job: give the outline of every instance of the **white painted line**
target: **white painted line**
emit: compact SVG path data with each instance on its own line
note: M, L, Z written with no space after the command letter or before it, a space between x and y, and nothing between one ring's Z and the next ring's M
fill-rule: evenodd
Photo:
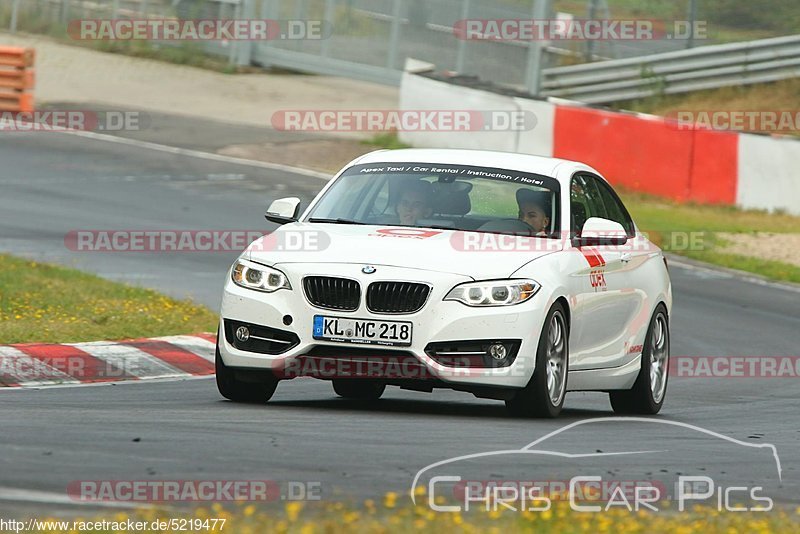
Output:
M710 264L701 264L697 259L690 262L681 261L674 255L669 255L668 260L670 266L674 265L687 270L705 272L720 278L735 278L752 284L800 293L800 285L768 280L752 275L744 271L715 266Z
M132 509L133 508L152 508L151 504L121 502L91 501L85 501L75 500L63 493L58 493L9 487L0 487L0 501L24 502L33 503L41 503L62 505L89 506Z
M15 391L20 392L34 390L46 390L71 388L117 386L135 384L178 382L190 380L202 380L213 379L216 377L212 374L210 375L185 375L177 377L162 378L158 377L150 379L140 380L129 380L113 381L85 383L81 382L61 384L45 384L40 386L28 387L0 387L0 396L4 392L10 392Z
M172 377L180 377L188 374L149 354L135 347L107 341L73 343L67 344L80 349L122 371L123 373L141 378Z
M167 342L185 350L191 352L200 357L212 362L215 360L216 345L208 340L196 336L180 335L151 338L154 340Z
M294 173L327 181L333 178L332 174L292 166L228 156L159 144L155 143L93 132L54 128L52 132L64 133L95 140L99 140L172 154L203 159L213 161Z
M13 347L0 345L0 375L9 376L16 383L24 387L67 384L78 384L78 380L38 359L32 357Z

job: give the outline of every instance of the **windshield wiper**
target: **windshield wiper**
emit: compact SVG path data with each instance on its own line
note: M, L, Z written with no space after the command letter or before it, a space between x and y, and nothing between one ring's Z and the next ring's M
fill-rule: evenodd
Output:
M456 231L465 231L461 229L453 226L439 225L427 225L425 226L420 227L423 228L427 228L443 230Z
M433 224L435 225L420 224L416 225L390 224L385 225L388 226L404 228L427 228L444 230L457 231L463 231L463 230L453 226L439 225Z
M342 218L310 218L306 221L313 223L319 223L342 224L367 225L363 222Z

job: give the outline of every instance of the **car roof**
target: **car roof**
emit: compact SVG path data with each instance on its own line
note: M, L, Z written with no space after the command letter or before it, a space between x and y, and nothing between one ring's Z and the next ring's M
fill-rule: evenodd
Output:
M563 159L508 152L481 150L455 149L411 149L383 150L373 151L355 160L351 164L392 163L413 163L454 164L507 169L555 177L555 169L563 164L576 171L585 170L598 174L596 170L582 163Z

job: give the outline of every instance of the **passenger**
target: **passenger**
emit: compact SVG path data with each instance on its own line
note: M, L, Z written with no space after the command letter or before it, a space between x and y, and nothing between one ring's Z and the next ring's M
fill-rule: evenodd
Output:
M538 191L522 188L517 190L516 197L519 208L518 218L529 225L534 231L534 235L543 236L547 234L551 219L551 193L544 191Z
M400 194L396 207L396 212L401 225L415 226L420 219L424 219L429 217L433 214L432 203L433 188L429 182L419 180L410 183L403 188Z

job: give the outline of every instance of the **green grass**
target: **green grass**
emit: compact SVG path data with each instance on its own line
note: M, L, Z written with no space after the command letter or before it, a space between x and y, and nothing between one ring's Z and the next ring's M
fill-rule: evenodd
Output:
M242 68L229 64L226 58L205 53L201 42L182 42L175 45L146 41L133 40L129 41L92 40L80 41L68 36L66 23L61 23L59 13L27 9L21 9L17 23L18 31L33 34L47 35L57 40L73 45L109 53L116 53L136 57L152 59L177 64L197 67L229 74L252 69ZM0 28L5 29L9 28L11 16L10 2L5 5L0 1ZM69 20L77 19L80 15L78 11L70 13Z
M678 112L749 111L789 111L796 110L800 88L800 79L795 78L771 83L726 87L675 95L661 95L635 101L614 103L614 109L634 111L675 118ZM779 133L789 135L800 135L798 131L784 131Z
M183 42L177 45L162 45L147 41L75 41L74 44L109 53L115 53L135 57L157 60L180 65L184 65L202 68L228 74L236 73L239 69L220 57L208 55L203 51L201 43L189 42Z
M72 269L35 262L0 254L0 344L27 342L71 342L149 337L215 331L217 323L216 315L204 307L191 302L173 299L153 291L110 281Z
M373 137L361 141L361 144L384 149L395 149L410 148L411 146L400 141L396 132L387 132L374 135Z
M653 196L622 190L620 194L634 218L642 229L665 231L673 230L692 231L746 232L761 231L779 233L794 233L800 231L800 217L782 214L773 214L760 210L744 210L733 206L719 205L708 205L689 203L682 204Z
M800 267L785 263L753 256L745 256L723 253L718 250L726 243L715 236L715 232L738 233L761 232L784 233L800 233L800 217L783 214L772 214L758 210L744 210L730 206L682 204L638 193L622 192L622 198L640 229L648 234L652 241L670 252L717 265L761 275L776 280L800 283ZM685 247L687 234L695 236L697 247Z
M800 21L800 12L797 8L796 0L699 0L697 4L696 21L707 21L708 37L717 42L740 41L795 34ZM607 4L612 18L619 19L652 19L668 21L689 19L689 0L666 1L662 0L608 0ZM567 12L579 17L588 16L590 2L586 0L553 0L553 12ZM502 3L519 7L532 7L532 0L502 0ZM598 10L596 18L605 18L604 10ZM703 41L698 41L697 45L702 45Z
M752 257L721 253L711 250L711 251L679 253L690 258L728 268L755 274L774 280L800 284L800 270L797 266L778 261L768 260Z

